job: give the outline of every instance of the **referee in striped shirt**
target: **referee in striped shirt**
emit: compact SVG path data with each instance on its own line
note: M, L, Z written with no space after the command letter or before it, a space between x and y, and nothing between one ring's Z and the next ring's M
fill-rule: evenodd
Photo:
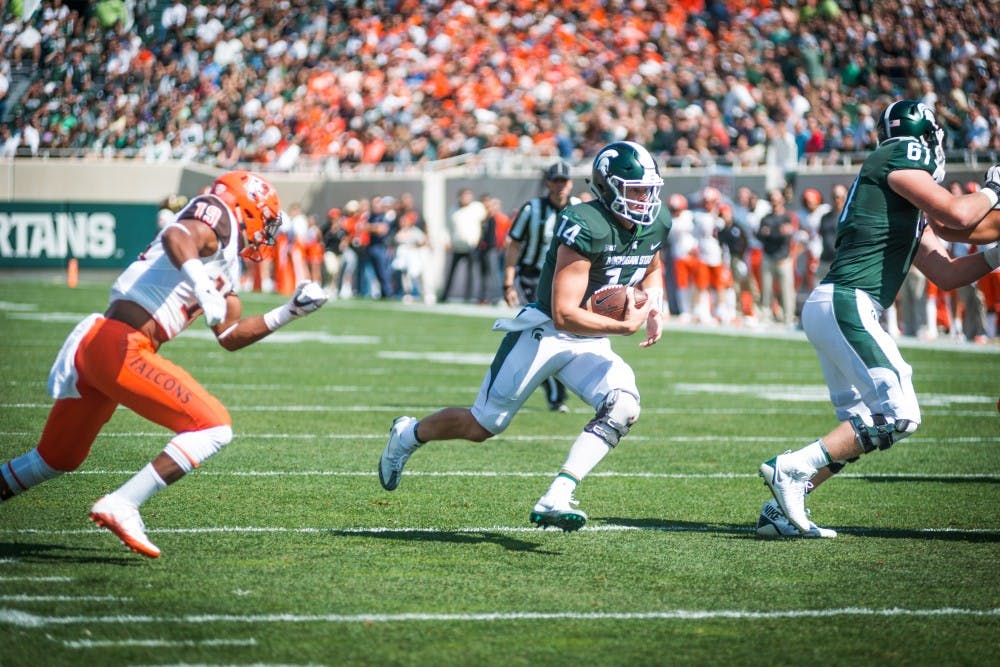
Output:
M544 194L530 199L522 205L509 231L505 262L503 291L505 302L512 307L535 301L538 282L547 249L553 237L558 212L567 205L581 203L577 197L570 197L572 186L569 163L561 160L547 167L543 176ZM554 411L567 412L565 387L553 377L549 377L544 384L549 408Z

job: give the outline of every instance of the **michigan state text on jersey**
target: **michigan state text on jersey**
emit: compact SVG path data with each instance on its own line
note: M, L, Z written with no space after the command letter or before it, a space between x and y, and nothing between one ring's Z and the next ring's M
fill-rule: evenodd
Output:
M590 261L590 266L585 301L600 287L614 284L635 285L643 279L650 264L663 247L671 227L671 219L668 211L663 207L651 224L643 226L636 224L628 229L600 202L595 200L565 208L559 216L554 239L549 249L540 279L536 306L547 315L552 316L552 284L559 244L565 245Z

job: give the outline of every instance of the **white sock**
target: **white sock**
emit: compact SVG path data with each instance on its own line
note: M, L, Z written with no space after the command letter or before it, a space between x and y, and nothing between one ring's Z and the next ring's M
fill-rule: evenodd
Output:
M576 479L582 481L587 474L610 452L611 448L604 440L592 433L584 431L578 437L572 446L562 469Z
M539 502L549 505L561 504L568 501L577 485L577 481L565 473L561 471L553 481L545 494Z
M801 470L817 470L828 465L832 460L828 453L822 440L817 440L809 445L786 456L786 466L789 462L795 468Z
M416 437L416 428L419 423L418 421L414 420L408 426L404 428L400 434L400 440L406 447L414 448L422 444Z
M153 464L149 463L117 490L113 493L138 507L153 495L167 486L165 482L154 469Z

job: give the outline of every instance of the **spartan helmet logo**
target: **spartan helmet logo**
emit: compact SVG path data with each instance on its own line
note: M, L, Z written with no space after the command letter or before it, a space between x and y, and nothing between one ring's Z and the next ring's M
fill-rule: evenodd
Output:
M596 162L595 167L598 171L606 177L608 176L610 169L610 165L611 159L619 155L618 151L613 148L610 148L599 155Z

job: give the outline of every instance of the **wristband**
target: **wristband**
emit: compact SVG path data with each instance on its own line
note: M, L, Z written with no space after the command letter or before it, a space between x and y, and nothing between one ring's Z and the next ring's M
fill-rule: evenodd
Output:
M212 282L208 275L204 265L198 258L192 258L185 261L180 267L181 272L189 283L194 287L206 284L211 286Z
M996 270L1000 265L1000 244L996 244L983 250L982 254L984 258L991 270Z
M287 304L277 307L263 315L263 319L266 327L272 332L292 321L295 317L291 310L290 306Z
M993 208L997 206L998 201L1000 201L1000 185L992 182L987 182L980 191L983 194L990 200L990 207Z

